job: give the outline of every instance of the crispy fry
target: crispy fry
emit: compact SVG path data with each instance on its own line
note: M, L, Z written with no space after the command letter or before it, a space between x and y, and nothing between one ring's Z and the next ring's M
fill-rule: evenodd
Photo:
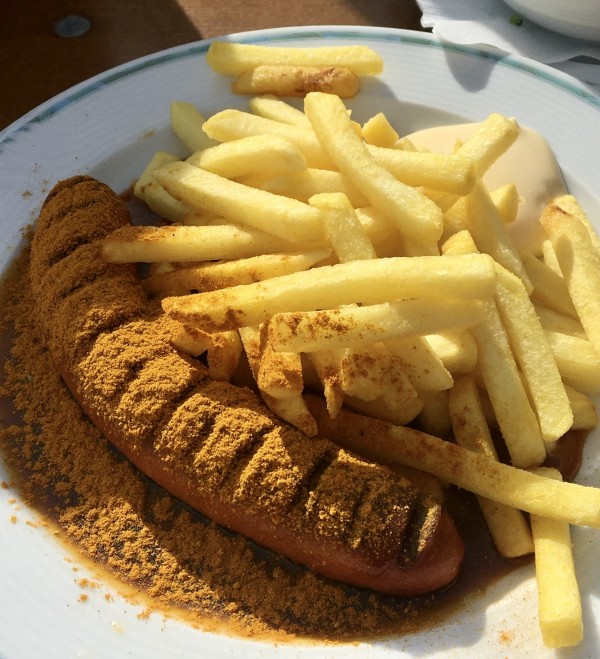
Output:
M263 175L274 173L301 172L307 167L304 158L296 146L289 141L276 135L255 135L227 142L196 152L187 158L188 163L229 179L234 179L255 174L259 171Z
M463 448L481 453L493 460L497 461L498 457L488 425L475 379L471 376L464 376L456 381L449 393L449 411L456 443ZM479 496L478 500L498 551L504 556L513 557L525 555L534 552L530 529L521 511Z
M360 45L344 46L308 47L304 48L290 47L279 47L236 43L221 41L213 41L207 53L207 61L213 70L218 73L230 75L235 75L264 64L294 65L299 66L345 66L358 75L380 74L383 69L383 60L373 49Z
M265 118L276 120L287 124L303 126L310 128L310 123L303 111L275 96L270 94L265 94L250 99L248 103L253 113Z
M520 202L518 190L515 184L509 183L489 192L490 196L495 205L502 220L505 225L511 224L516 218Z
M191 153L211 146L215 143L207 137L202 128L205 121L205 118L192 103L180 101L173 101L170 106L171 124L172 130L181 140Z
M187 268L179 268L166 272L154 274L143 281L145 288L151 294L163 297L189 294L196 292L219 289L237 285L250 283L307 269L329 257L332 252L324 249L305 252L278 254L261 254L257 256L241 259L206 263Z
M207 361L210 375L214 380L229 381L237 366L243 350L242 344L239 335L236 330L213 333L211 336L211 344L208 349L207 354Z
M165 189L171 194L193 208L205 208L234 222L241 223L290 241L300 241L317 240L323 237L323 226L321 213L316 209L299 201L276 195L234 182L183 162L177 162L155 171L154 176Z
M590 229L577 217L565 211L556 204L551 204L543 211L540 221L551 240L572 301L589 340L596 350L600 352L600 255L590 237Z
M363 124L362 129L362 138L369 144L381 147L386 147L393 148L397 144L400 137L383 112L379 112Z
M548 307L553 310L566 315L574 319L579 320L577 312L570 297L566 282L563 278L547 265L532 254L528 252L522 252L521 256L524 266L533 285L532 300L536 301Z
M505 117L497 113L492 113L482 122L474 132L456 151L456 155L465 156L474 160L477 164L479 176L482 176L501 155L506 152L518 137L520 129L516 121Z
M243 258L268 253L294 251L295 246L282 239L252 228L233 225L193 227L177 226L157 227L127 226L117 230L105 239L103 246L103 256L108 262L137 262L172 261L177 262Z
M477 347L471 333L467 331L465 332L448 332L431 334L424 337L427 341L435 354L440 360L448 371L454 376L459 374L468 373L473 370L477 362Z
M442 362L432 349L423 335L410 337L394 338L386 341L385 345L394 357L399 358L406 374L417 391L434 391L445 390L452 386L453 378Z
M358 76L345 66L298 66L274 64L257 65L252 69L239 73L231 84L232 92L236 94L264 94L269 93L285 97L304 97L308 92L316 91L333 94L343 98L350 98L356 95L360 85Z
M535 561L538 596L539 621L545 646L554 648L575 646L583 639L583 626L581 600L574 567L570 531L568 523L532 514L531 523L535 548ZM560 472L554 469L539 469L537 473L550 479L561 481Z
M546 337L554 355L558 368L565 383L584 393L597 393L600 389L600 358L588 340L549 330L545 330Z
M497 461L487 456L405 426L395 425L371 418L367 419L342 408L334 420L330 418L323 402L317 397L308 396L306 401L312 414L317 421L319 433L332 439L349 450L364 454L368 453L372 459L396 462L425 471L449 483L503 504L526 512L564 521L571 524L600 528L600 489L567 482L559 482Z
M378 304L388 299L426 297L439 301L459 295L467 300L485 299L494 293L496 276L493 262L488 255L468 255L462 256L406 258L402 257L352 262L317 268L280 277L276 281L270 280L223 290L163 300L163 309L175 318L201 326L210 331L260 324L276 313L297 310L304 311L355 303Z
M338 169L367 197L372 205L380 210L396 222L400 231L416 243L428 246L438 241L442 230L442 215L440 209L419 191L398 181L390 172L377 162L352 127L343 102L334 96L314 92L307 95L305 99L305 111L322 146L336 164Z
M322 385L328 411L331 417L335 417L344 403L344 393L342 389L341 382L340 365L343 354L343 350L335 350L321 350L308 353L308 357Z
M360 221L347 197L342 193L322 193L312 196L309 200L309 204L321 210L323 214L327 236L338 258L341 263L354 260L365 259L373 259L377 257L376 253Z
M584 394L565 384L565 387L571 406L573 414L573 423L572 428L582 430L591 430L597 426L598 418L596 407L592 400Z

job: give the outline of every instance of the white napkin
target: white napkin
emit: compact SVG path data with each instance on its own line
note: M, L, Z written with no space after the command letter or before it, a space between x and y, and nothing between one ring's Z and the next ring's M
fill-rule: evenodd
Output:
M522 23L518 25L510 19L516 14L510 7L501 0L416 0L423 14L421 22L424 27L433 28L433 33L441 39L465 45L485 45L494 47L505 52L518 54L556 67L578 78L596 92L600 94L600 44L564 36L539 26L522 17ZM568 2L564 6L568 12Z

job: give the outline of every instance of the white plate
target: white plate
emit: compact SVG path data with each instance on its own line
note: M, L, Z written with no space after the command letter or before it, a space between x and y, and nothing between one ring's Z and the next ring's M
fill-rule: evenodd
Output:
M508 576L435 631L384 642L334 648L271 645L214 636L157 616L138 620L139 609L116 596L110 603L98 595L85 606L77 602L82 590L74 582L86 572L84 567L75 578L65 550L48 533L21 523L28 513L19 511L20 523L10 524L13 491L0 488L0 656L4 659L31 657L235 657L379 657L418 656L445 657L552 656L556 653L543 648L537 622L537 597L531 568ZM380 78L366 81L359 97L350 103L356 120L363 120L382 109L402 133L455 120L480 120L493 111L511 116L546 136L556 153L571 191L579 197L590 215L600 219L600 148L600 101L571 78L527 60L439 42L427 34L380 28L313 27L272 30L234 35L231 40L291 45L369 44L383 56L386 70ZM195 102L206 115L226 106L245 106L245 99L230 95L227 79L211 73L205 59L208 41L175 48L131 62L86 81L40 106L0 134L1 269L5 267L20 243L22 228L33 220L46 193L56 180L77 173L91 173L120 191L128 186L156 149L179 150L169 130L169 101L176 99ZM559 656L593 657L600 645L600 570L595 559L600 549L597 532L578 528L573 538L585 616L585 642L577 649ZM588 443L580 481L599 486L598 433ZM0 462L0 480L8 478Z

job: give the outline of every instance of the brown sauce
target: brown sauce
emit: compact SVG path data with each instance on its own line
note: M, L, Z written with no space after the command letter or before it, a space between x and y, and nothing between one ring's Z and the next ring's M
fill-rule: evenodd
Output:
M146 479L113 450L81 413L55 371L33 328L23 258L18 265L3 284L2 300L17 327L15 338L8 324L1 328L0 352L6 357L0 412L0 450L14 477L14 482L25 502L42 513L61 530L63 538L122 582L147 594L157 611L179 609L185 618L204 628L225 624L227 632L255 638L312 639L341 642L412 633L436 625L510 571L528 563L532 559L507 560L497 554L473 495L455 488L447 489L447 503L466 545L464 568L457 582L442 592L414 599L384 597L328 581L236 535L219 528ZM15 300L17 291L25 291ZM20 410L16 414L13 399Z

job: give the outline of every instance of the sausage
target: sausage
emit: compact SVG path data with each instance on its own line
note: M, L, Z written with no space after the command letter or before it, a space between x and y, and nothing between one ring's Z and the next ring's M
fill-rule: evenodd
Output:
M214 522L240 534L320 574L343 583L397 596L413 596L445 587L458 576L463 556L463 543L448 512L428 494L385 467L363 459L324 438L309 438L273 415L253 391L211 379L203 363L178 352L169 342L169 320L143 291L135 266L107 264L101 258L102 241L109 233L131 221L125 204L109 187L89 177L80 175L56 184L41 209L31 247L29 275L38 310L37 326L60 374L84 411L115 447L152 480Z

